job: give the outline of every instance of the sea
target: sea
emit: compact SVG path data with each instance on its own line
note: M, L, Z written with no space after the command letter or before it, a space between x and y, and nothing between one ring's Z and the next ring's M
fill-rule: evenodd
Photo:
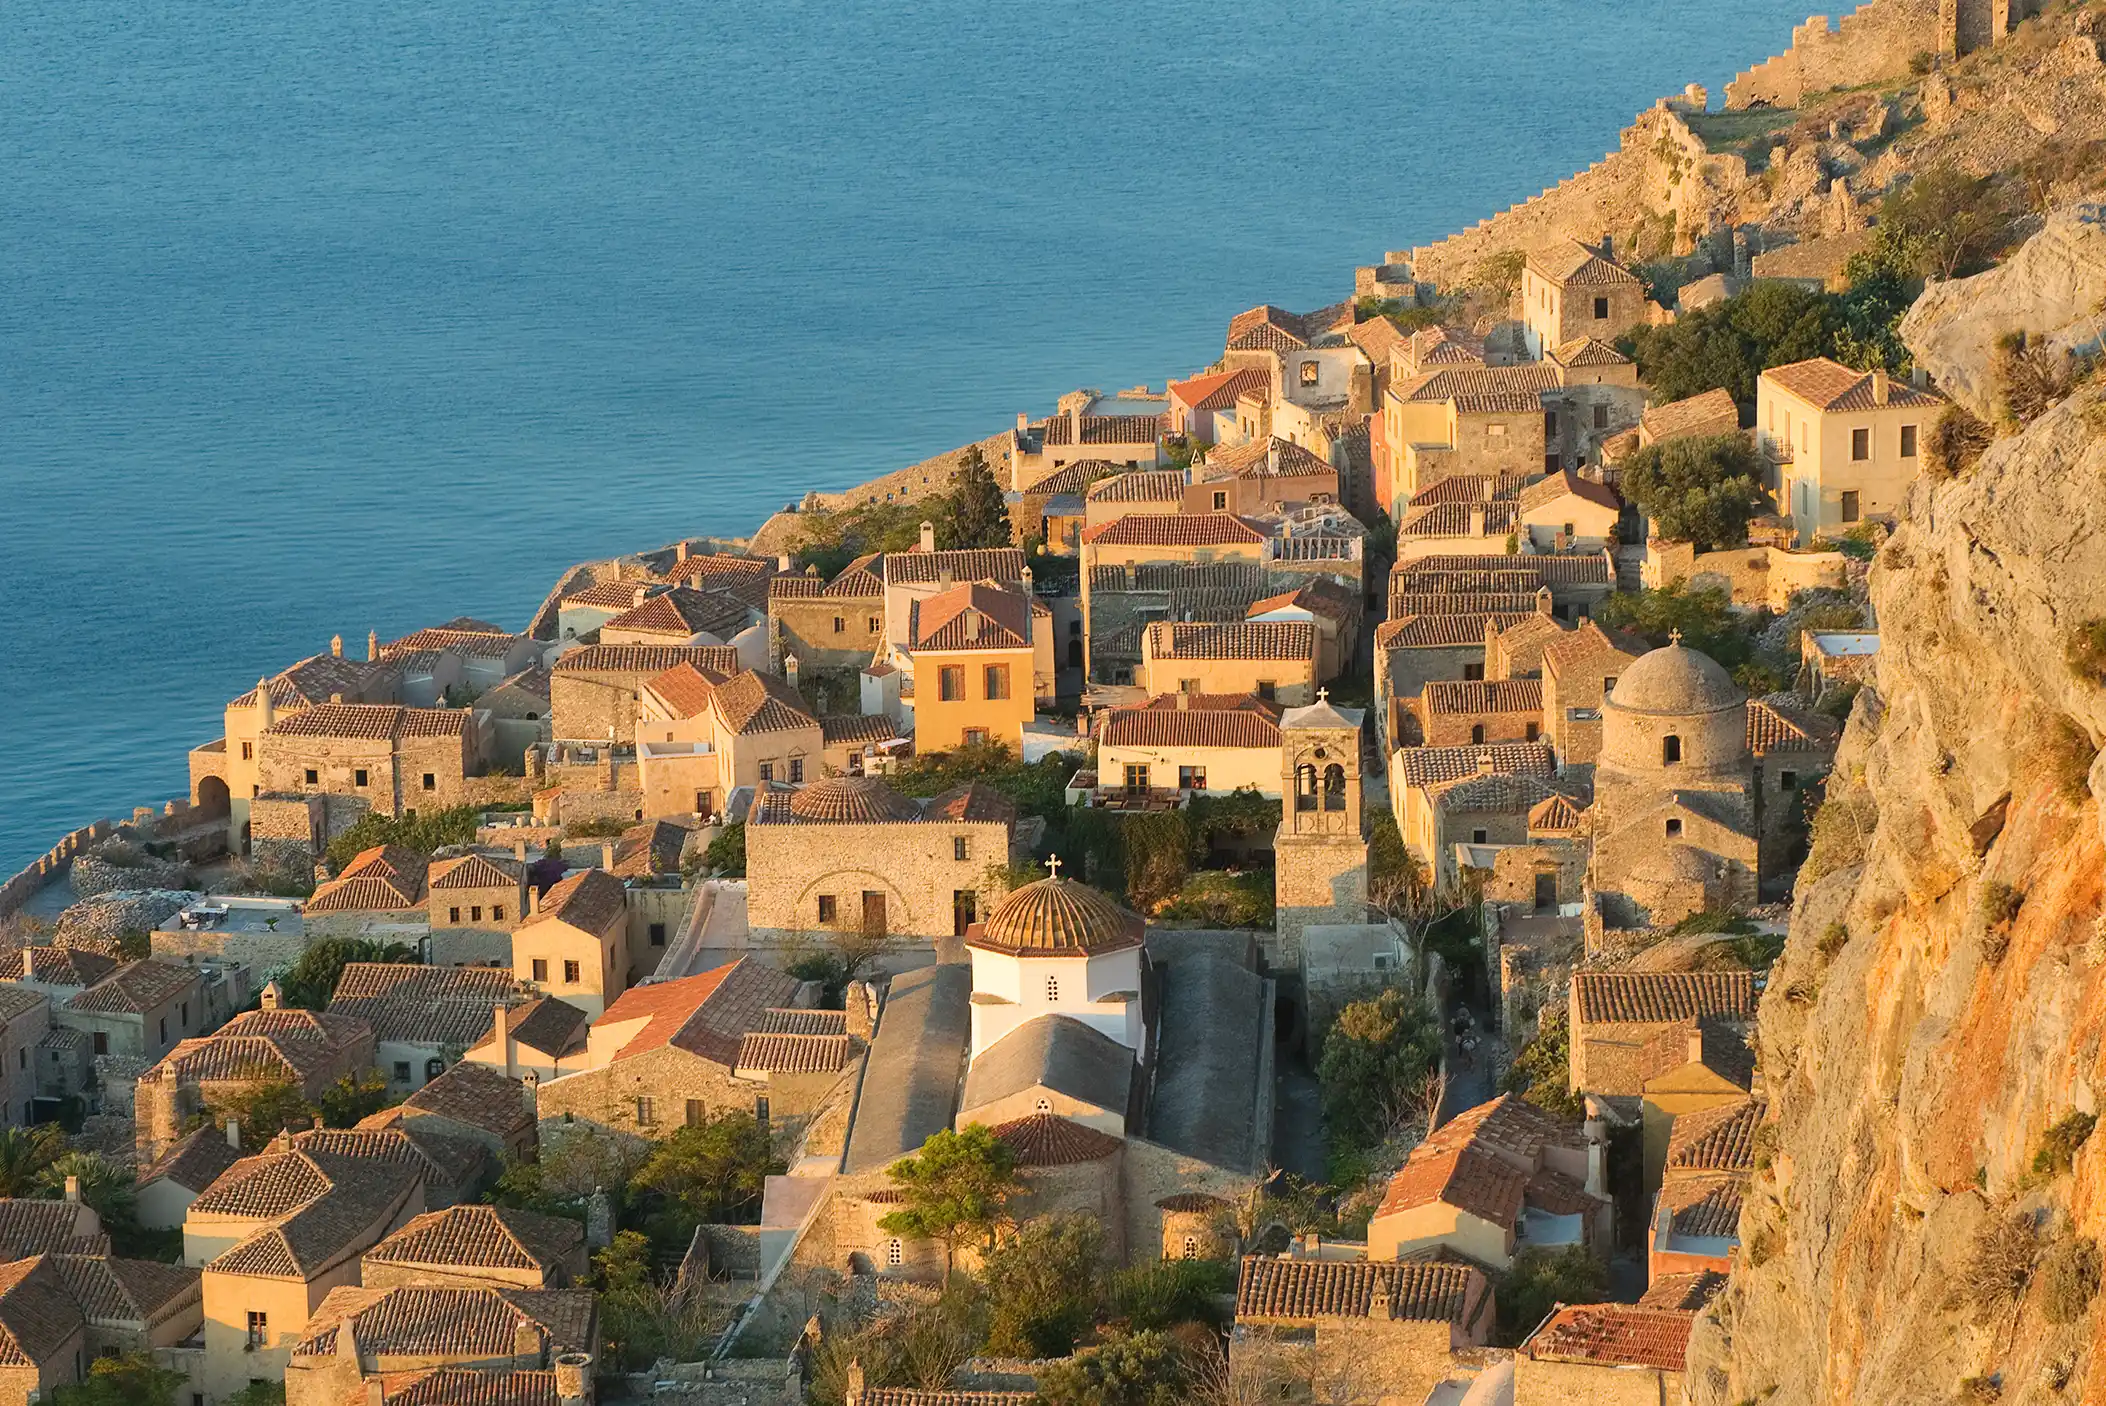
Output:
M1469 224L1599 158L1641 108L1695 80L1712 86L1785 45L1805 0L1329 0L1306 6L1246 0L805 0L520 4L507 0L10 0L0 68L0 873L11 872L73 826L186 793L186 751L218 735L224 701L340 633L351 649L465 612L520 627L566 565L691 535L742 535L809 489L838 489L998 430L1076 387L1160 386L1217 356L1228 317L1263 300L1303 311L1350 295L1352 267Z

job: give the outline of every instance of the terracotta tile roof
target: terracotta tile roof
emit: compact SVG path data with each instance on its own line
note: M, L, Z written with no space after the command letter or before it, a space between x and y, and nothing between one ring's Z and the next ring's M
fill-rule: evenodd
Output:
M399 1109L441 1117L508 1141L534 1123L534 1110L521 1082L486 1064L461 1061L411 1094ZM369 1119L361 1127L394 1126L416 1137L413 1120L397 1119L384 1126Z
M1308 449L1277 436L1266 436L1235 446L1214 449L1198 470L1203 482L1230 478L1249 479L1284 476L1301 477L1336 474L1331 464Z
M432 861L427 870L427 889L433 891L515 888L523 882L523 867L513 860L489 856L478 853Z
M376 1040L417 1044L468 1046L491 1029L494 1006L523 1003L531 994L507 969L490 967L436 967L402 964L353 962L343 968L329 1005L331 1012L363 1019L372 1027Z
M1505 1229L1511 1229L1520 1218L1528 1175L1489 1152L1464 1143L1459 1145L1421 1145L1390 1180L1375 1215L1377 1220L1438 1201Z
M80 948L57 946L36 946L0 952L0 981L30 980L49 985L87 987L101 979L119 965L116 959Z
M679 586L651 597L603 624L602 630L639 631L677 637L682 641L695 634L707 632L722 638L744 629L749 607L740 598L721 591L698 591Z
M381 658L387 659L399 653L434 651L501 659L527 640L526 636L510 634L495 627L468 629L449 624L420 630L381 647Z
M83 1014L124 1014L145 1015L178 999L201 985L197 969L151 960L140 960L119 968L101 981L67 1000L64 1009Z
M1159 1199L1154 1203L1156 1208L1176 1213L1211 1213L1228 1209L1231 1203L1221 1197L1199 1192L1176 1192Z
M308 913L378 910L389 911L418 908L424 903L427 862L419 853L400 846L382 845L359 852L338 875L319 886L302 907Z
M1541 410L1541 398L1538 392L1519 388L1476 392L1452 392L1440 398L1448 400L1459 414L1527 414Z
M1547 555L1461 554L1429 556L1418 559L1400 573L1408 583L1424 576L1458 572L1488 571L1529 573L1531 589L1536 585L1614 585L1611 567L1605 553ZM1407 585L1400 589L1411 590L1419 587Z
M1604 655L1616 655L1633 662L1651 649L1642 638L1619 631L1610 631L1587 619L1575 628L1546 643L1543 648L1545 670L1562 673L1582 662Z
M729 678L741 668L736 649L729 645L679 646L667 644L595 644L576 649L562 656L552 667L552 675L585 674L613 674L631 676L657 676L681 663L693 664L700 671L720 679Z
M13 1260L53 1253L108 1253L110 1243L106 1234L82 1235L78 1233L80 1207L64 1200L35 1200L19 1198L0 1198L0 1256Z
M1390 1298L1392 1320L1459 1323L1468 1304L1475 1271L1461 1264L1423 1261L1328 1261L1252 1255L1241 1260L1235 1312L1238 1320L1305 1320L1324 1317L1366 1319L1374 1296L1379 1290Z
M1610 1366L1639 1366L1680 1373L1684 1368L1693 1314L1612 1304L1559 1307L1518 1350L1532 1359L1591 1363Z
M1645 409L1641 414L1640 425L1645 436L1656 442L1686 437L1711 436L1736 433L1739 428L1739 409L1731 394L1723 388L1716 388L1692 397Z
M1475 336L1444 326L1437 326L1418 330L1412 334L1402 355L1407 366L1419 368L1442 365L1483 365L1483 341Z
M827 597L855 599L881 598L883 594L887 569L884 554L871 553L856 559L825 585L823 593Z
M280 1154L274 1160L286 1163L300 1158L311 1164L330 1164L333 1173L323 1191L285 1212L247 1213L271 1216L277 1222L250 1235L206 1265L207 1272L310 1281L371 1242L366 1239L411 1194L422 1172L408 1165L365 1158L322 1158L304 1153ZM217 1185L192 1205L193 1214L220 1190ZM240 1175L239 1164L228 1176Z
M1711 1271L1661 1275L1654 1278L1638 1301L1637 1307L1688 1313L1698 1312L1727 1285L1727 1276Z
M1543 363L1527 363L1514 366L1491 367L1475 364L1446 367L1420 373L1392 386L1390 395L1406 403L1441 403L1465 397L1531 397L1520 405L1520 409L1540 408L1540 394L1560 386L1557 368Z
M1278 749L1281 740L1277 720L1261 712L1241 708L1173 710L1146 707L1111 709L1099 736L1100 745L1181 748L1231 748Z
M1160 660L1245 660L1310 661L1314 659L1314 625L1306 621L1157 622L1148 625L1147 640L1151 657Z
M275 720L268 732L273 735L355 740L394 741L406 737L432 737L464 735L473 715L470 709L412 708L391 704L322 703Z
M530 927L538 923L560 921L586 932L601 934L626 914L626 890L621 880L604 870L595 868L571 874L560 880L542 896L539 906L524 926Z
M1541 680L1525 679L1461 681L1437 680L1428 682L1421 695L1422 705L1429 716L1469 715L1501 713L1539 713L1542 707Z
M1756 1056L1745 1031L1736 1021L1716 1016L1677 1024L1646 1041L1637 1058L1640 1081L1650 1081L1692 1062L1690 1048L1693 1036L1700 1044L1699 1060L1705 1068L1745 1089L1752 1087Z
M712 702L727 729L736 735L752 735L813 727L818 722L795 687L782 677L748 669L715 686Z
M1577 805L1573 799L1561 793L1553 793L1529 812L1528 827L1532 834L1540 833L1553 834L1573 832L1579 828L1584 808Z
M827 715L819 718L822 731L822 741L829 744L870 745L892 740L902 735L896 722L882 715Z
M1399 529L1400 535L1413 538L1434 537L1482 537L1503 534L1512 530L1519 519L1517 504L1510 501L1456 502L1434 504L1417 511L1406 518Z
M1089 500L1103 502L1181 502L1188 484L1186 472L1181 470L1147 470L1124 473L1098 482L1090 487L1086 495Z
M1520 624L1498 631L1498 638L1503 650L1512 658L1532 646L1536 647L1539 656L1542 644L1566 633L1566 627L1551 616L1538 613Z
M1538 1159L1544 1147L1553 1146L1582 1151L1587 1146L1580 1128L1553 1115L1517 1095L1503 1094L1458 1114L1429 1135L1422 1146L1451 1147L1469 1143L1531 1161Z
M1527 476L1503 475L1460 474L1439 480L1410 497L1408 506L1417 507L1446 503L1479 503L1514 499L1533 480Z
M443 1368L417 1372L380 1374L383 1406L559 1406L560 1398L554 1369L518 1369L498 1371L470 1368Z
M1631 364L1631 360L1612 346L1592 337L1579 337L1561 344L1551 350L1550 356L1560 364L1569 368L1589 368Z
M46 1259L36 1258L0 1265L0 1366L39 1366L51 1362L83 1326L83 1318L54 1267ZM66 1363L69 1377L73 1364Z
M240 1154L230 1146L223 1129L208 1124L195 1130L168 1147L158 1159L138 1174L137 1185L141 1188L163 1179L193 1192L200 1192L209 1186L239 1159Z
M1548 778L1555 775L1555 760L1549 745L1541 743L1511 743L1468 746L1401 748L1396 754L1396 784L1425 787L1459 780L1480 773L1480 758L1489 758L1492 773Z
M1146 702L1131 706L1155 710L1182 711L1223 711L1236 710L1261 714L1277 722L1284 711L1277 702L1263 699L1254 694L1227 694L1195 693L1186 695L1164 693L1151 696Z
M1762 371L1761 378L1817 409L1827 411L1863 411L1876 409L1874 374L1847 367L1822 356ZM1905 380L1889 378L1887 407L1925 408L1944 404L1942 397L1912 388Z
M1525 815L1557 793L1554 782L1535 776L1496 774L1470 775L1456 781L1439 784L1432 788L1435 803L1442 812L1451 814L1470 813L1516 816Z
M869 1388L861 1395L861 1406L1039 1406L1041 1398L1029 1392L904 1388Z
M333 1289L315 1311L309 1336L292 1348L293 1357L331 1356L338 1351L338 1335L348 1325L361 1354L392 1357L508 1358L514 1355L522 1327L533 1330L540 1351L552 1354L597 1348L590 1331L595 1318L594 1295L588 1290L505 1290L481 1287L407 1287L367 1289L346 1286Z
M744 1035L761 1025L769 1010L784 1007L797 991L796 979L747 957L691 977L633 987L616 999L596 1024L603 1027L634 1020L648 1022L615 1053L614 1060L625 1060L670 1044L728 1068L735 1068Z
M567 1265L583 1247L583 1226L576 1221L488 1205L464 1204L416 1216L364 1254L368 1262L547 1271Z
M1549 247L1530 250L1526 257L1527 267L1548 281L1565 285L1637 285L1640 281L1636 276L1575 239L1566 238L1557 241Z
M324 653L300 661L266 681L273 705L279 707L325 704L334 696L352 697L365 692L397 673L390 662L372 663ZM233 707L253 707L256 700L255 690L251 689L230 703Z
M953 583L992 581L1006 586L1021 582L1026 563L1023 552L1015 548L975 549L942 550L931 553L907 552L886 554L881 558L886 584L939 584L947 570Z
M1750 1099L1676 1116L1670 1129L1666 1165L1669 1171L1752 1171L1754 1166L1753 1136L1763 1117L1763 1106Z
M1562 470L1531 485L1520 493L1518 502L1524 512L1533 511L1567 495L1574 496L1609 510L1620 510L1621 502L1614 490L1606 486L1581 477L1573 470Z
M1136 445L1154 443L1163 432L1163 416L1154 415L1081 415L1072 422L1065 415L1056 415L1037 426L1044 445L1059 446L1077 443L1087 444Z
M1408 342L1410 336L1387 316L1375 316L1355 323L1345 331L1345 336L1378 366L1387 366L1396 347Z
M1196 411L1231 408L1241 395L1247 393L1265 394L1270 388L1270 375L1264 368L1243 367L1195 376L1182 381L1170 381L1167 388L1169 397Z
M772 1008L762 1012L754 1031L763 1034L834 1035L846 1034L846 1016L844 1011L806 1008Z
M642 601L652 590L651 583L640 581L613 581L593 584L576 589L564 595L558 604L615 609L628 609Z
M160 1070L173 1064L182 1083L198 1083L288 1078L297 1082L340 1062L371 1033L365 1023L348 1017L288 1009L241 1013L211 1036L182 1040L147 1077L157 1077Z
M992 1129L994 1135L1012 1150L1020 1167L1064 1166L1098 1161L1110 1156L1124 1145L1123 1140L1055 1114L1040 1113L1003 1123Z
M956 822L1014 823L1018 815L1017 807L1008 797L981 782L969 782L932 797L923 807L922 816L924 820Z
M846 1066L852 1051L849 1037L843 1034L748 1033L741 1038L733 1070L743 1078L758 1073L783 1074L837 1073Z
M1270 304L1263 304L1237 314L1230 320L1226 342L1227 350L1268 350L1281 351L1304 349L1308 344L1302 317Z
M1836 745L1841 729L1835 719L1802 710L1789 695L1772 695L1750 701L1748 708L1747 743L1757 757L1774 750L1793 751L1813 751L1830 750Z
M1363 608L1363 602L1358 592L1323 577L1317 577L1292 591L1275 595L1253 603L1246 611L1247 618L1290 608L1300 608L1334 621L1349 620L1360 614Z
M1711 1238L1737 1238L1747 1179L1743 1173L1708 1176L1687 1176L1668 1179L1659 1193L1659 1200L1672 1214L1673 1233L1684 1236Z
M767 825L800 823L833 824L913 823L923 819L923 811L912 801L900 795L879 777L828 777L791 792L773 791L761 799L749 817L749 822Z
M912 603L910 634L916 648L932 650L1013 650L1031 648L1030 602L1026 595L975 582L956 586Z
M516 689L546 702L550 694L548 667L538 663L524 668L502 680L483 695L479 702L486 700L500 689Z
M201 1273L197 1268L143 1260L64 1254L51 1256L49 1261L79 1311L89 1321L109 1325L144 1325L164 1308L201 1293Z
M1483 644L1487 624L1504 630L1538 614L1532 609L1525 613L1487 612L1409 616L1385 621L1377 628L1376 644L1384 648L1449 648Z
M553 997L542 997L511 1008L507 1013L512 1038L518 1043L545 1055L556 1057L584 1047L589 1021L585 1011ZM479 1049L494 1046L494 1032L484 1036L475 1047Z
M1178 514L1130 514L1088 530L1082 535L1085 544L1112 546L1207 546L1259 544L1269 538L1243 518L1226 512L1190 515Z
M645 681L643 687L658 699L675 718L691 718L697 716L708 706L717 685L725 676L720 673L705 672L689 662L681 662Z
M1752 1021L1755 1014L1755 995L1752 972L1671 972L1581 971L1572 975L1572 990L1580 1018L1590 1023L1664 1023L1693 1020L1710 1015L1724 1015Z
M693 585L698 582L728 588L774 578L777 563L773 560L725 554L693 554L674 562L663 574L667 580L681 584Z

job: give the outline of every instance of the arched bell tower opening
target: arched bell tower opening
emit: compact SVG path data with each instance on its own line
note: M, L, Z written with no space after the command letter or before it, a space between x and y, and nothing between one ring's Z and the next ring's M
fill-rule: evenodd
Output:
M1287 710L1282 717L1282 816L1275 844L1276 924L1276 965L1298 966L1303 929L1313 924L1361 923L1366 917L1366 847L1362 801L1363 710L1338 708L1328 702L1328 690L1320 690L1316 704Z

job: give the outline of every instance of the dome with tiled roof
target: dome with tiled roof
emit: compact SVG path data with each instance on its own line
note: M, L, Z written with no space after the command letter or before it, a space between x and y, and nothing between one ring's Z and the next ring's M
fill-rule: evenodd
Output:
M1719 664L1701 652L1682 646L1677 635L1670 645L1645 653L1618 678L1608 700L1611 706L1630 712L1672 715L1702 715L1746 704L1746 695Z
M972 939L974 946L1019 955L1077 956L1094 954L1138 946L1142 939L1143 921L1092 887L1055 876L1023 885L1001 900Z
M790 812L801 820L841 823L861 823L917 820L921 813L913 803L876 778L836 777L814 783L793 794L787 802Z

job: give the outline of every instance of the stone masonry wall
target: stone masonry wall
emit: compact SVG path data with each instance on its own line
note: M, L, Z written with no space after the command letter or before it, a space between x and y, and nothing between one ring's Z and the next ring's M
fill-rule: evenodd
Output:
M1816 14L1794 29L1789 49L1741 73L1726 86L1726 108L1735 109L1765 106L1796 108L1807 94L1904 76L1915 54L1934 51L1950 53L1948 28L1953 22L1953 6L1933 0L1868 0L1831 28L1828 16Z

